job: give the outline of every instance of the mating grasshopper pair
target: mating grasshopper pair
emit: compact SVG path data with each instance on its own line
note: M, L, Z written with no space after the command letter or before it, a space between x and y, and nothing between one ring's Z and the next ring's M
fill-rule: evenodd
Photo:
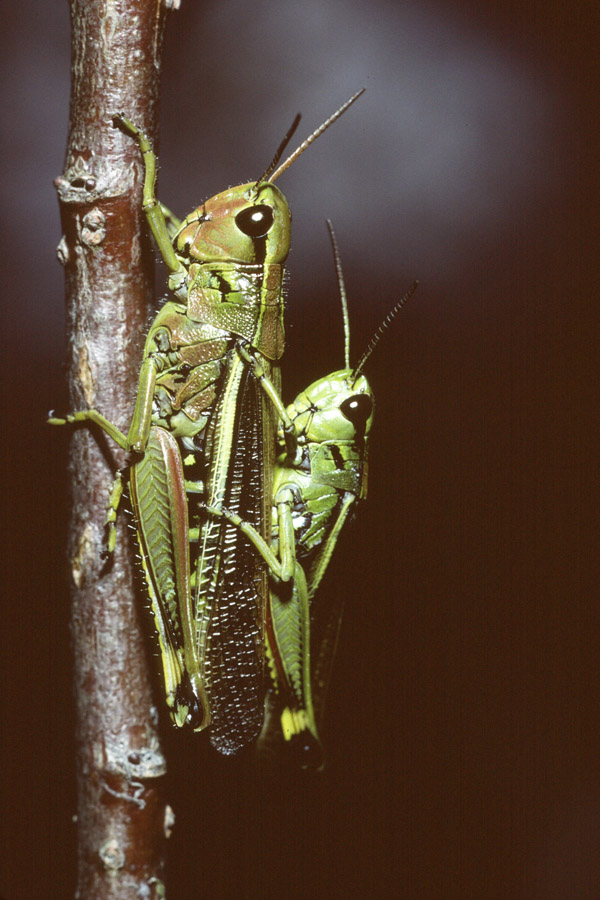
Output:
M372 345L353 371L349 365L347 309L340 275L346 333L346 368L312 385L286 410L280 398L279 360L284 350L282 278L290 243L290 215L287 202L273 182L358 97L357 93L276 168L299 116L261 179L217 194L179 223L155 198L156 158L145 135L122 115L114 123L136 138L145 161L143 208L167 269L173 298L162 306L148 332L133 419L126 436L94 409L48 420L53 424L94 422L134 457L128 476L146 582L161 650L167 704L175 724L201 730L210 726L210 741L221 753L234 753L258 736L263 724L265 647L274 692L278 695L282 735L309 751L320 746L311 692L310 637L311 602L353 501L366 493L366 440L372 420L373 399L362 369ZM109 507L109 547L114 545L114 523L123 485L117 478ZM281 423L280 454L276 460L277 422Z

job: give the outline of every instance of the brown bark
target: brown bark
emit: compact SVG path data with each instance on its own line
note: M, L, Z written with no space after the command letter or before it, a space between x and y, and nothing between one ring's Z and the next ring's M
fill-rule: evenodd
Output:
M64 175L56 179L64 234L58 254L65 266L71 410L95 407L126 432L131 416L149 307L153 294L153 253L143 225L141 207L142 164L137 143L112 126L112 114L122 112L156 139L160 53L167 4L156 0L71 0L72 36L72 90L69 134ZM163 897L165 820L170 815L164 799L165 761L160 747L147 660L147 630L135 588L134 558L124 517L119 515L117 549L109 563L103 557L105 508L114 471L127 460L100 431L81 427L74 432L70 465L72 477L72 517L68 561L72 578L72 637L74 646L77 719L78 839L78 880L76 896L82 900L127 900Z

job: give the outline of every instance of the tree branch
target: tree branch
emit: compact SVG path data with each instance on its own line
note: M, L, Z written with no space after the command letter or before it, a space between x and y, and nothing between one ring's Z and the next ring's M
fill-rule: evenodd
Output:
M166 10L176 4L157 0L71 0L72 36L72 86L70 126L64 174L56 179L64 233L58 255L65 266L70 374L70 400L72 410L95 407L126 430L131 414L149 309L153 296L153 253L141 222L141 163L136 143L112 127L111 115L123 111L155 139L161 50ZM115 469L127 461L102 435L83 426L73 437L70 469L72 476L72 518L68 553L72 584L72 636L74 645L77 716L78 839L78 881L76 897L88 900L132 900L163 897L164 843L167 811L163 794L165 763L160 746L146 653L146 631L135 595L134 558L123 517L119 517L117 549L108 564L103 557L105 507Z

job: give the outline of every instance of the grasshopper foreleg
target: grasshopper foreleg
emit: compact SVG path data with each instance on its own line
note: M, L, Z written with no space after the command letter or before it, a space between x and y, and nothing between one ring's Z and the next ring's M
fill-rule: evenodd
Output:
M250 523L246 522L238 515L226 509L212 506L200 502L199 507L205 510L208 514L224 518L239 529L244 534L245 534L268 565L271 572L277 579L282 580L282 567L275 554L260 534ZM191 530L191 540L195 537L194 530ZM289 580L290 575L284 580Z
M51 416L47 419L47 424L56 425L75 424L82 422L89 421L97 425L105 431L122 449L126 450L130 449L129 443L127 437L98 411L94 409L88 409L69 414L62 418Z
M298 447L297 432L275 387L266 374L264 368L258 358L248 350L248 341L238 341L237 348L239 355L251 368L262 389L273 404L283 425L284 437L287 457L292 465L297 464L300 460L300 451Z
M171 233L169 219L174 223L175 219L169 212L165 217L165 210L156 198L155 191L157 160L150 141L145 133L122 114L114 114L113 119L113 124L131 135L136 139L144 160L145 174L143 189L143 200L142 207L162 257L167 267L171 272L170 287L175 293L183 287L187 275L187 271L176 254L171 241Z

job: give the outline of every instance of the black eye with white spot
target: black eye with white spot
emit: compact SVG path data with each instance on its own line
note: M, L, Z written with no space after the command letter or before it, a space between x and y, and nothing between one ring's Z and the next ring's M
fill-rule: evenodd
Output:
M345 417L354 425L358 434L364 434L366 428L366 424L373 411L373 403L371 397L365 393L355 395L345 400L340 406L340 410Z
M260 238L265 236L271 228L274 220L273 211L271 207L264 205L254 205L243 210L235 217L236 224L240 231L251 238Z

